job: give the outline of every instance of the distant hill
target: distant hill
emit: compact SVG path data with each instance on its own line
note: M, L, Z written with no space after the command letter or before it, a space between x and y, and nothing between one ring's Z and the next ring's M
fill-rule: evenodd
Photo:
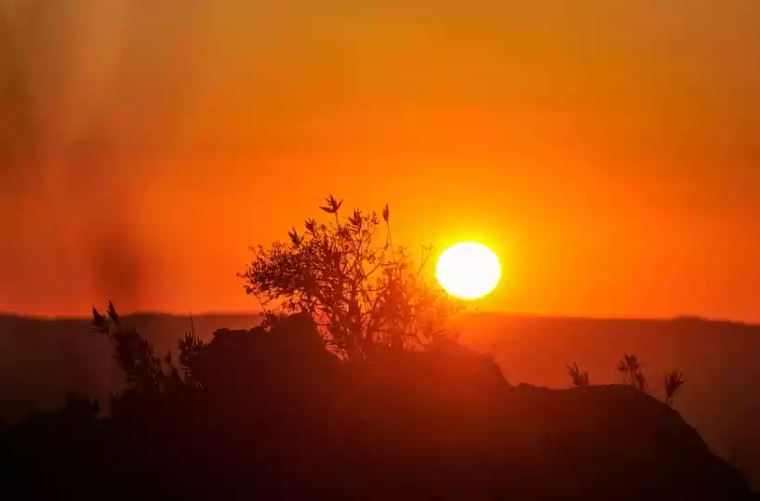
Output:
M15 419L32 410L48 410L60 405L67 391L74 390L106 402L110 393L123 387L124 376L113 357L113 349L106 338L92 332L90 318L47 319L0 315L0 416ZM190 327L189 318L163 314L133 314L125 317L127 323L153 342L158 352L176 351L177 341ZM198 315L193 319L198 336L209 338L214 330L225 327L234 328L252 327L259 322L259 315L211 315Z
M676 400L676 408L702 435L713 450L746 473L756 488L760 488L760 360L760 326L686 318L667 320L637 320L550 318L496 314L469 314L459 322L459 339L463 344L493 355L509 382L557 388L569 387L566 365L575 362L590 373L592 384L618 383L617 363L624 353L635 353L642 362L653 396L662 398L662 379L667 372L677 369L683 372L686 382ZM123 385L123 376L113 359L109 341L91 332L88 319L35 319L0 315L0 415L15 419L31 409L49 409L60 405L67 390L76 390L106 402L109 394ZM160 353L175 348L177 339L190 327L187 317L158 314L139 314L127 317L127 322L153 341ZM258 323L258 315L200 315L194 317L197 333L207 339L217 328L248 328Z

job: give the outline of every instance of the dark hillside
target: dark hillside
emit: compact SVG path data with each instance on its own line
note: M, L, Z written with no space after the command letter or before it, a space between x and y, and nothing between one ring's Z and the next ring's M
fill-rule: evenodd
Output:
M740 474L724 461L713 455L697 433L672 408L630 387L604 386L570 390L555 390L509 385L492 359L447 340L424 352L378 351L368 365L342 362L326 351L308 317L290 317L269 329L221 330L198 353L191 366L197 387L184 385L155 394L131 389L117 397L111 418L95 419L89 402L71 397L65 409L54 413L36 414L0 433L0 448L14 460L4 487L25 497L109 494L110 498L253 498L486 499L752 499Z
M51 409L59 405L70 390L106 401L109 394L123 387L124 377L113 357L112 348L108 341L92 332L91 319L45 319L0 315L0 417L17 418L34 409L40 410ZM177 341L189 328L189 318L162 314L136 314L126 316L127 321L153 342L159 353L177 349ZM202 315L193 319L200 336L209 337L214 330L226 326L233 328L248 327L258 322L258 315Z
M523 382L554 388L566 388L571 384L564 367L574 361L590 373L592 384L608 384L620 381L615 366L623 353L634 353L640 357L653 395L663 399L662 379L667 372L677 369L683 372L687 381L676 399L676 408L688 423L696 428L713 450L747 474L756 488L760 488L760 395L755 386L760 379L760 326L692 319L668 320L614 320L523 317L495 314L474 314L463 317L459 339L464 345L492 354L509 381L515 385ZM69 389L98 398L106 408L110 392L123 387L124 381L107 340L92 333L89 319L55 319L49 320L0 316L0 414L16 419L32 409L51 409L60 405ZM159 353L169 349L176 350L176 342L189 328L188 317L142 314L127 317L128 321L155 344ZM259 322L257 315L199 315L194 318L197 333L207 340L218 327L246 328Z
M664 400L663 377L671 371L680 370L687 381L676 398L676 408L692 426L696 427L714 451L734 464L746 473L756 487L760 489L760 393L756 387L760 377L760 326L727 322L717 322L691 318L668 320L587 319L525 317L497 314L468 315L463 321L460 340L464 344L492 354L509 380L556 388L565 388L571 385L565 366L575 361L590 374L592 384L607 384L621 381L616 369L617 363L624 353L635 353L642 362L650 393Z

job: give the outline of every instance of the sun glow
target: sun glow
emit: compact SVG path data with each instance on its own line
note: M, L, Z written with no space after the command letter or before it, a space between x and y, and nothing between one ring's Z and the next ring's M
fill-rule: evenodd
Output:
M490 249L484 245L474 242L462 242L448 248L439 256L436 268L436 277L440 284L449 294L465 300L473 300L481 298L492 292L499 283L501 276L501 266L497 255Z

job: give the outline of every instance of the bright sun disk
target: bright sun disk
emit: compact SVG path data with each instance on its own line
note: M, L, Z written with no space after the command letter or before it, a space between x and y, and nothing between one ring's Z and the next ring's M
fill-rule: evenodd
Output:
M497 255L490 249L484 245L474 242L462 242L448 248L439 256L436 268L436 276L440 284L449 294L465 300L472 300L481 298L492 292L499 283L501 276L501 267Z

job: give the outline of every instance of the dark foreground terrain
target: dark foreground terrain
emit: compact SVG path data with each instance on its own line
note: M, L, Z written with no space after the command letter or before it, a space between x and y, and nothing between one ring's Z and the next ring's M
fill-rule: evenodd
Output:
M133 387L113 398L110 418L96 418L97 406L86 398L70 396L63 410L33 414L20 423L2 428L2 456L12 458L12 468L4 470L4 489L18 497L199 498L289 498L322 497L386 499L390 498L631 499L751 499L750 493L739 471L712 453L699 435L673 409L652 397L626 386L601 386L558 391L526 386L510 386L493 360L450 341L442 341L426 352L378 352L370 365L349 365L327 352L308 318L290 317L269 329L221 330L191 360L192 383L178 382L153 393Z
M524 382L554 388L566 388L571 384L565 367L575 361L585 371L589 372L592 385L618 383L622 381L616 366L624 353L636 354L641 362L649 393L661 400L665 399L663 380L665 375L675 370L682 372L686 381L675 398L675 407L688 423L696 428L714 452L727 460L747 476L756 491L760 491L760 365L760 326L689 318L666 320L639 320L523 317L494 314L468 315L462 322L460 342L477 350L492 354L508 379L514 383Z
M747 476L756 490L760 490L760 394L756 387L760 377L760 326L692 319L660 320L635 320L547 318L493 314L474 314L462 318L459 340L464 345L492 355L509 381L553 388L567 388L570 384L565 365L576 361L583 371L589 371L592 385L620 383L617 363L624 353L636 354L640 359L652 395L663 401L662 379L672 370L682 371L687 382L676 397L676 408L689 424L696 428L715 453L727 460ZM70 390L99 399L102 408L107 412L111 392L124 388L124 376L113 356L113 349L106 339L92 333L89 319L33 319L0 315L0 416L13 420L21 418L31 410L47 410L59 407ZM177 351L177 341L190 327L188 318L157 314L130 315L127 321L155 344L158 352ZM247 328L259 322L256 315L202 315L194 317L196 332L207 341L214 330L224 327Z

